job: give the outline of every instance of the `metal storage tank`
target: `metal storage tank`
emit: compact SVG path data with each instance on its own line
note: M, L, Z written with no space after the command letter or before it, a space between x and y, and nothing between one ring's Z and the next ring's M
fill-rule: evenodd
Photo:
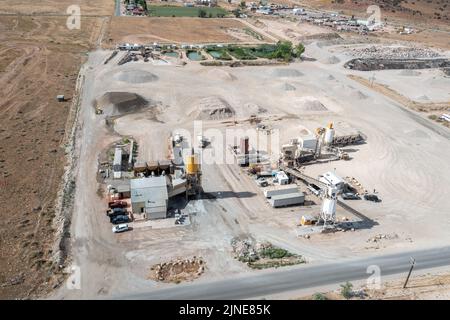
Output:
M325 145L330 145L334 142L333 141L335 135L335 131L331 122L327 127L325 132L324 141Z

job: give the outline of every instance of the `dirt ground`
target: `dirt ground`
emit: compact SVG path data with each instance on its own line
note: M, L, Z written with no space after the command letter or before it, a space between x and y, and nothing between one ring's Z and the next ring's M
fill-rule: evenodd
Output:
M445 26L450 18L449 14L450 10L444 1L436 0L422 0L408 1L402 0L395 6L392 1L386 0L372 0L350 1L344 1L338 4L338 1L324 0L298 0L289 2L302 6L333 11L342 12L348 15L365 16L369 16L366 11L369 5L377 5L381 8L382 20L386 19L389 21L403 21L409 24L413 24L425 22L428 24L433 23ZM439 15L442 18L438 19Z
M295 43L299 41L304 37L311 36L316 36L322 34L333 33L334 31L328 28L318 26L304 22L291 21L272 18L267 18L259 17L246 20L256 27L266 32L280 40L287 40L291 41Z
M84 0L42 0L38 1L18 0L13 3L5 1L0 2L0 13L29 14L65 14L68 7L72 5L76 5L80 6L82 15L103 15L110 16L114 9L114 0L100 0L96 1Z
M243 39L241 37L235 36L228 30L233 29L241 30L246 27L239 21L235 19L221 18L217 19L187 18L166 18L162 17L147 19L135 19L131 25L129 17L113 17L111 23L107 44L114 46L118 43L149 43L153 42L184 43L206 43L237 42L259 42L258 39L254 39L247 37Z
M393 8L389 5L389 1L379 0L345 1L343 4L333 3L329 0L316 0L308 1L298 0L294 1L288 0L280 0L279 3L285 3L301 7L338 12L349 16L354 15L361 19L367 18L371 15L366 11L369 5L379 5L381 10L381 20L390 24L389 30L385 32L377 32L373 34L369 34L369 37L397 40L398 41L418 42L437 48L450 49L449 25L450 11L448 4L445 6L445 1L434 0L430 1L423 0L411 1L402 1L400 5ZM416 29L415 33L408 35L400 35L398 31L400 30L402 26L412 26ZM442 19L437 19L436 13L440 13ZM417 11L422 12L422 15L415 13ZM401 7L408 10L398 10Z
M350 300L446 300L450 299L450 275L446 272L438 272L432 274L428 273L416 275L412 274L405 289L403 287L406 278L400 278L383 281L379 289L369 288L365 286L360 287L356 286L352 288L354 295ZM345 300L341 293L340 289L337 290L321 293L323 297L329 300ZM309 295L300 298L300 300L314 300L318 298L314 295Z
M79 69L84 60L84 54L92 49L93 41L97 39L101 21L96 19L83 19L81 31L70 31L65 26L65 18L52 17L2 16L0 20L0 93L2 97L0 104L0 186L2 195L0 201L1 212L0 233L0 298L22 298L48 291L54 284L52 277L54 271L58 269L56 265L52 264L53 227L52 223L55 216L55 196L60 183L65 161L64 143L68 129L66 122L71 110L71 102ZM55 97L59 94L63 94L70 100L59 104Z

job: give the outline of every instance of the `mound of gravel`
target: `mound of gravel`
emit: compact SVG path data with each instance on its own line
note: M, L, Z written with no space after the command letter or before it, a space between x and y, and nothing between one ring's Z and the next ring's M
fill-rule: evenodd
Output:
M138 112L149 105L149 101L148 101L138 94L126 92L107 92L96 101L99 107L103 110L104 114L111 116L118 116L129 113Z
M325 59L324 63L329 64L336 64L340 62L341 60L337 57L333 55L334 56L331 56L326 59Z
M250 114L251 115L256 115L264 113L268 112L267 111L267 110L254 103L248 103L244 104L244 105L246 113Z
M417 47L389 46L373 46L358 48L350 49L346 54L356 57L361 58L390 59L409 59L432 58L436 58L440 56L439 52L426 48Z
M283 83L281 87L282 90L287 91L295 91L296 89L296 87L288 83Z
M156 81L158 80L158 76L150 72L145 71L141 70L131 70L127 71L123 71L119 73L115 76L116 79L120 81L133 84L146 83Z
M399 75L404 76L417 76L421 75L421 72L416 70L406 69L401 71L400 70Z
M351 97L356 99L359 100L367 99L369 97L362 92L358 90L354 91L352 91L351 96Z
M211 96L200 99L194 102L193 106L193 110L191 113L196 119L201 120L216 120L225 119L234 116L235 112L228 102L220 97Z
M334 76L330 74L327 78L329 80L335 80L335 77Z
M237 79L237 77L229 72L221 69L215 68L213 69L209 69L207 72L208 76L209 76L216 79L227 81L233 81Z
M298 77L303 76L303 73L295 69L283 69L279 68L281 69L276 69L273 74L274 76L279 77Z
M307 111L327 111L328 109L318 100L312 97L305 97L300 100L300 105L302 110Z

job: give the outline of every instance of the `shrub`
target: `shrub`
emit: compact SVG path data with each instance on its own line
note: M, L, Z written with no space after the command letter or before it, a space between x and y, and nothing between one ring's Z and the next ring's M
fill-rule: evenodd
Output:
M270 248L266 248L261 251L261 256L264 257L268 257L272 259L280 259L282 258L291 256L291 254L286 250L281 248L269 247Z
M352 292L353 285L349 282L344 283L346 284L341 285L341 295L346 299L350 299L353 295L353 290Z
M315 293L313 296L313 300L328 300L328 299L324 294L320 293Z

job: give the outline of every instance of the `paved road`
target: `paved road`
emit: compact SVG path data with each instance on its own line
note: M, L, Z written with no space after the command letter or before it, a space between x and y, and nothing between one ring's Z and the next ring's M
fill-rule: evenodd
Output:
M294 290L304 289L335 284L364 279L370 275L366 273L368 265L378 265L381 270L381 276L393 275L402 273L406 274L409 269L411 256L416 259L415 270L439 267L450 265L450 247L432 249L408 252L392 255L386 255L354 260L348 260L337 263L296 267L272 272L263 272L263 274L206 283L180 285L170 288L124 296L114 297L118 299L234 299L242 299L258 297Z

